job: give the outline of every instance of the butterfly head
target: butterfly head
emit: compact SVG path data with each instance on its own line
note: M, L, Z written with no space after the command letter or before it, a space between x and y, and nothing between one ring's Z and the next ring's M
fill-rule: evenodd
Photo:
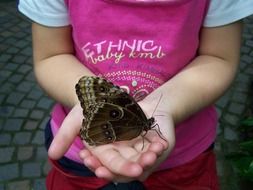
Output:
M146 126L145 126L144 130L147 131L153 128L154 124L155 124L155 120L154 117L152 117L148 119L147 122Z

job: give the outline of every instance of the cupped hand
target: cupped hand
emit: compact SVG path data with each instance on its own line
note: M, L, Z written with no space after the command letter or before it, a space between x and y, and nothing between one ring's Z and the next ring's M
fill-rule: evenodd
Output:
M167 140L165 141L160 137L158 132L154 130L150 130L145 136L136 138L129 141L114 142L116 143L97 146L90 146L86 144L86 148L79 153L85 165L93 171L97 176L111 181L120 182L126 182L138 179L143 180L150 175L151 172L166 158L173 147L175 142L174 135L174 128L172 120L169 115L163 112L156 111L154 115L157 125L160 128L163 138ZM55 137L49 149L49 156L53 159L58 159L63 156L79 133L83 117L81 105L77 104L70 112L65 119L59 131ZM147 104L144 103L140 106L147 112L148 108ZM149 115L152 111L148 111Z
M149 131L144 137L140 137L127 141L116 142L112 144L99 146L95 147L90 147L81 151L80 154L81 158L84 160L84 164L92 170L97 176L111 181L118 182L126 182L134 180L139 180L143 181L166 159L173 148L175 143L174 131L174 127L172 121L169 116L162 112L155 112L156 128ZM131 172L133 168L137 169L132 174ZM131 169L129 163L133 164ZM159 129L162 132L159 135ZM110 151L105 150L108 148Z

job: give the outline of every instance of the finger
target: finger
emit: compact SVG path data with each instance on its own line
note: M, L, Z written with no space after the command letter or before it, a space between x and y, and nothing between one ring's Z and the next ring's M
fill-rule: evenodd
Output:
M141 168L146 169L153 166L156 161L158 157L157 156L154 152L148 151L143 153L142 154L139 160L138 159L138 163L143 167Z
M113 181L113 179L117 176L115 175L109 170L105 167L101 166L103 167L100 167L95 170L95 174L98 178L102 178L107 180L109 181Z
M75 106L68 115L67 115L52 142L48 151L49 157L52 159L58 159L62 157L68 149L74 140L75 138L79 133L82 115L80 114L82 114L80 110L79 106Z
M169 145L168 141L166 141L156 134L157 133L152 131L152 134L151 132L146 135L146 139L147 137L151 143L159 143L163 145L163 149L167 149L168 147L168 143Z
M94 156L90 156L85 159L84 160L84 165L94 172L96 169L102 166L101 162L95 157Z
M91 156L91 152L87 149L82 149L84 150L81 150L79 154L80 158L84 160L86 158L90 156Z
M149 151L154 153L158 156L162 154L164 152L165 148L163 144L162 143L154 142L155 143L151 143L147 151Z

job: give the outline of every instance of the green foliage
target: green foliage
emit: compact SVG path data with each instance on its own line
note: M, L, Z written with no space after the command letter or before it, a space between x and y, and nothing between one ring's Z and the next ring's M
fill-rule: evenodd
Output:
M248 136L248 137L244 139L239 143L238 150L226 156L232 163L233 167L234 165L235 170L239 176L243 179L253 182L253 137ZM241 131L248 134L248 133L252 132L253 128L253 117L249 117L241 122L240 131Z

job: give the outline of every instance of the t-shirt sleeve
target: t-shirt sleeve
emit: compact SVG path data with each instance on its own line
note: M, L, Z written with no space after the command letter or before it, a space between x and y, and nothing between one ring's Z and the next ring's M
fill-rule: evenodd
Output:
M203 26L208 27L212 27L225 25L239 20L244 18L252 14L253 14L253 0L210 0L210 4L209 7Z
M42 25L53 27L55 27L66 26L70 24L68 14L67 8L65 4L64 0L19 0L18 8L20 12L24 14L26 16L33 21Z

